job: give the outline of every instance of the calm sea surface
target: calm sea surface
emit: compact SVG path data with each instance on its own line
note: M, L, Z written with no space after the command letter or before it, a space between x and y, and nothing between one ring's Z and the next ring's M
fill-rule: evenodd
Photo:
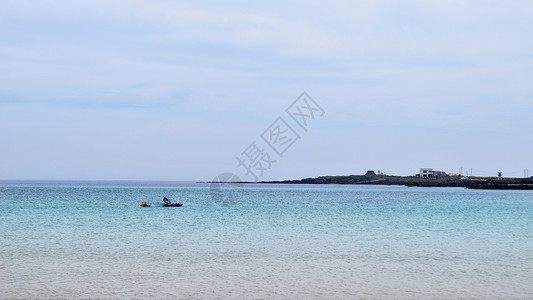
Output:
M533 299L533 191L489 191L448 188L417 188L372 186L246 185L234 206L219 206L210 199L209 184L140 182L0 182L0 298L307 298L510 298ZM144 200L158 205L164 195L185 204L181 208L139 207Z

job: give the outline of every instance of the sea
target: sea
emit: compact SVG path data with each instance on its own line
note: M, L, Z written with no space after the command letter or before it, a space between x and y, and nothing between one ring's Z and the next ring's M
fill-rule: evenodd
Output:
M208 183L177 182L1 181L0 186L0 299L34 298L73 299L83 298L122 299L412 299L533 299L533 191L470 190L461 188L425 188L394 186L252 184L216 186ZM183 207L160 207L163 197L182 203ZM151 203L152 207L140 207L141 202Z

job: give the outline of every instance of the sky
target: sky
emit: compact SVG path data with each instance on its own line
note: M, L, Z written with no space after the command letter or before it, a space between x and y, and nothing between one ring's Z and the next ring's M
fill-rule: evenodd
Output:
M443 0L403 1L150 1L0 0L0 179L73 180L209 180L222 173L234 173L242 180L285 180L330 175L362 174L371 169L393 175L415 175L423 166L456 173L461 169L479 176L495 176L500 169L504 176L523 177L525 168L533 171L533 1L447 1ZM280 156L263 136L280 116L298 137ZM304 92L320 107L302 129L285 110ZM247 162L262 161L261 165L237 162L247 157ZM250 155L251 144L261 156Z

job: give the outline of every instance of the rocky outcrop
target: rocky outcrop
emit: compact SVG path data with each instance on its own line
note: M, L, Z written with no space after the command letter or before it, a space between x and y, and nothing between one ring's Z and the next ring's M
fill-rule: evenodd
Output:
M430 178L425 178L410 176L404 177L400 176L374 175L360 175L338 176L323 176L315 178L307 178L299 180L275 181L262 183L302 184L346 184L369 185L400 185L412 187L462 187L472 189L502 189L533 190L533 178L504 178L474 177L451 176Z

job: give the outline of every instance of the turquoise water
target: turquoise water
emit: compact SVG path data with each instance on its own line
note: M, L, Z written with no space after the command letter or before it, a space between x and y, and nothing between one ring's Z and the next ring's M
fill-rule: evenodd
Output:
M533 191L489 191L448 188L417 188L372 186L246 185L235 206L224 207L214 204L210 197L209 185L192 183L122 182L1 182L0 190L0 298L9 298L337 298L533 298ZM158 203L164 195L185 204L181 208L139 207L142 201Z

